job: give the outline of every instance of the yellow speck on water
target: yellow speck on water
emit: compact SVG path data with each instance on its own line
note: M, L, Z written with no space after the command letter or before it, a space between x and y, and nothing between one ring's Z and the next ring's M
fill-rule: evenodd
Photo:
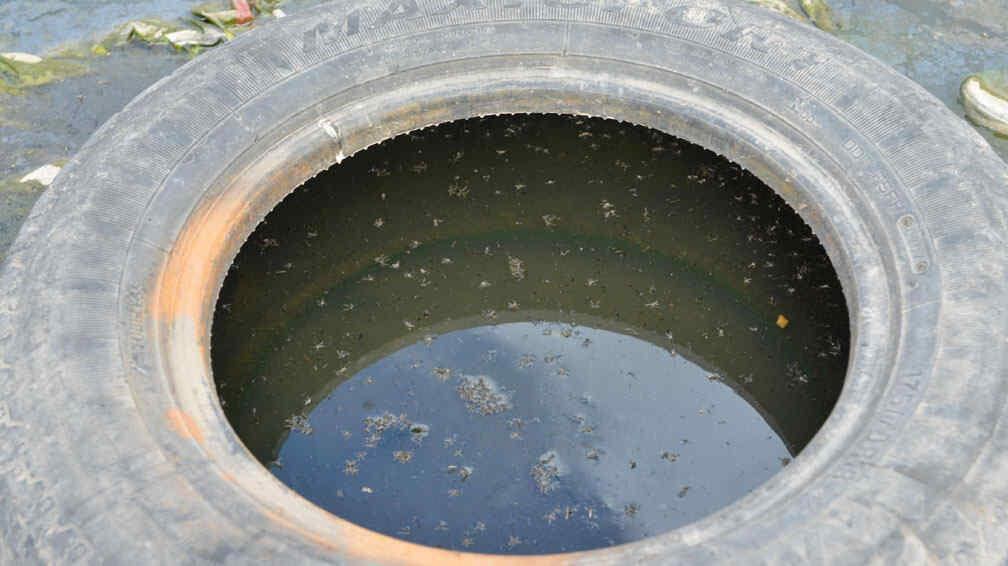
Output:
M786 328L789 324L789 319L785 316L783 314L779 314L776 320L776 325L782 329Z

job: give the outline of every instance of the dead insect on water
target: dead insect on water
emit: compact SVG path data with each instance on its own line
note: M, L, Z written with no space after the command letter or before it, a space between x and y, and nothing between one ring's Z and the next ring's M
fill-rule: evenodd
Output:
M512 277L517 280L523 280L526 276L526 270L524 262L520 258L509 256L508 259L508 266Z
M459 396L465 403L471 413L487 416L501 413L511 408L510 396L503 391L491 378L485 375L461 375L456 390Z
M541 454L537 461L532 467L530 473L537 488L541 494L547 494L553 491L558 485L558 481L564 471L564 469L558 455L555 451L549 451Z
M449 380L452 374L452 370L449 368L439 367L435 367L432 371L433 375L441 382L445 382Z

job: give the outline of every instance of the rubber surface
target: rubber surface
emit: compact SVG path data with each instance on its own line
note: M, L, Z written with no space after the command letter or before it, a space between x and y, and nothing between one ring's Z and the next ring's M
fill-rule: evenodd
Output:
M386 2L338 2L264 27L194 61L149 89L98 131L39 200L10 252L0 285L0 563L120 563L442 561L475 557L412 547L320 516L300 503L249 465L242 474L230 463L251 460L229 430L196 413L200 402L212 408L213 391L178 367L204 378L206 352L199 349L227 257L283 193L328 164L385 137L444 119L528 110L590 113L642 123L701 143L751 168L795 206L822 238L846 287L853 328L851 371L834 414L803 454L754 494L694 525L640 542L596 552L546 557L552 561L921 562L1003 563L1008 557L1008 432L1006 418L1008 250L1005 246L1008 170L979 136L926 92L874 59L817 31L745 4L712 0L618 3L541 0L393 0ZM217 233L208 222L256 179L246 174L271 162L290 162L274 193L243 208ZM275 152L307 133L331 142L323 153ZM186 287L201 291L200 310L164 298L184 296Z

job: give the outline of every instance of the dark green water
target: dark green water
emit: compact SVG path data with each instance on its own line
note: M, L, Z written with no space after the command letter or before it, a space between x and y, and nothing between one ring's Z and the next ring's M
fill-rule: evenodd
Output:
M222 405L245 445L281 480L323 508L365 527L420 543L482 552L535 553L588 549L635 540L686 524L729 504L769 478L803 448L828 416L842 385L849 342L846 307L832 267L808 226L758 179L708 151L652 130L601 120L554 116L522 116L468 120L432 128L383 143L318 176L286 199L245 243L223 287L213 328L213 363Z

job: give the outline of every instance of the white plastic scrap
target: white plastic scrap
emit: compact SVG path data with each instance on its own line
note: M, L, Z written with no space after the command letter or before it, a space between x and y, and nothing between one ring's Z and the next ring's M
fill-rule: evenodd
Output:
M1008 100L1000 97L984 88L983 84L977 76L972 75L962 83L960 93L967 118L976 124L989 129L1002 135L1008 135Z
M7 52L5 53L0 53L0 56L10 61L27 64L36 64L42 62L43 59L39 56L27 53L17 52Z
M36 182L44 186L49 186L61 170L61 168L51 164L47 164L29 173L20 179L21 184L22 183Z
M213 28L209 28L204 31L200 31L187 29L169 33L165 35L166 39L175 47L205 46L213 46L220 42L226 38L225 34L221 31Z

